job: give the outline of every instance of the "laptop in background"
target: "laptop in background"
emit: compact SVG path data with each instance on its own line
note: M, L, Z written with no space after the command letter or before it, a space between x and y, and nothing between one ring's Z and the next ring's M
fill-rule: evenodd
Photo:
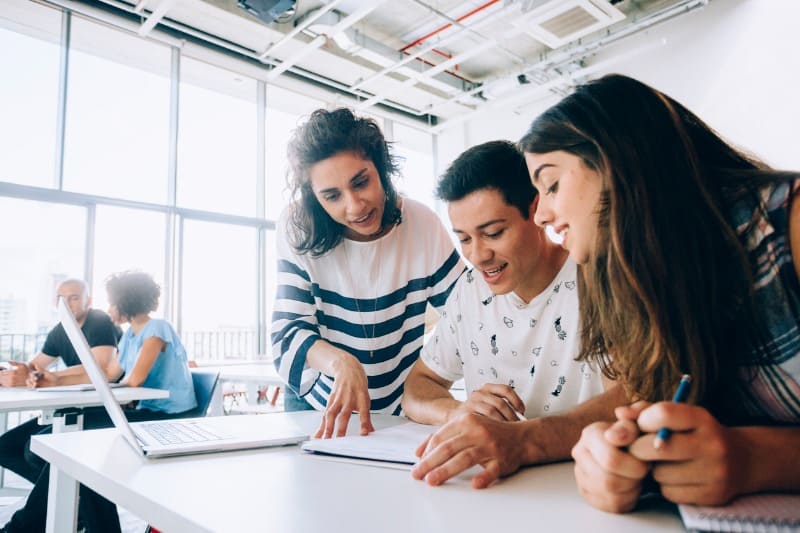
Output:
M92 383L100 396L114 425L126 441L143 456L153 458L258 448L296 444L308 439L309 435L297 425L283 417L275 417L275 423L267 425L266 429L260 425L247 423L246 417L212 417L131 423L127 420L102 371L92 355L88 343L63 298L59 298L58 307L59 318Z

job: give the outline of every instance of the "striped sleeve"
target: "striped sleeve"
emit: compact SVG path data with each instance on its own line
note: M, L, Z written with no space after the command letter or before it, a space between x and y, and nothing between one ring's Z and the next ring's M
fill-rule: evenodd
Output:
M428 277L429 292L428 301L441 315L448 297L456 282L466 268L450 237L445 229L441 224L436 224L437 234L435 238L435 248L439 254L433 274Z
M275 366L280 376L291 390L301 396L307 394L319 377L319 372L311 368L307 362L307 354L309 349L320 337L316 314L316 307L310 277L303 265L301 258L296 255L286 239L285 217L282 217L276 234L277 284L273 310L271 329L271 339Z

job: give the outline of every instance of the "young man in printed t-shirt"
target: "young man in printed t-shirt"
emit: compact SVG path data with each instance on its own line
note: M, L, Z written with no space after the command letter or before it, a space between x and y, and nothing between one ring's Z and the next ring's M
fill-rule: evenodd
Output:
M402 406L413 421L444 426L419 447L420 462L411 473L435 486L477 463L485 469L473 478L473 486L481 488L525 465L566 459L585 425L599 419L613 419L613 408L625 402L624 394L615 386L604 392L602 376L587 364L574 361L578 346L578 302L575 264L565 250L548 239L544 230L533 223L537 200L522 154L510 142L494 141L468 149L449 167L437 186L437 195L448 204L449 217L464 254L474 267L461 276L450 294L438 324L407 379ZM454 399L448 390L454 381L464 377L468 397L464 403Z

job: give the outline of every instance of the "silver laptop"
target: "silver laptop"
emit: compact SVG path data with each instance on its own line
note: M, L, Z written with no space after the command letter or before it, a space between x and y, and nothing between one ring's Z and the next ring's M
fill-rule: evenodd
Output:
M59 318L92 383L96 389L114 425L126 440L143 456L152 458L268 447L295 444L308 439L310 435L286 417L276 416L274 422L267 425L249 424L246 416L197 418L133 423L128 422L103 373L92 355L87 341L63 299L59 298L58 308Z

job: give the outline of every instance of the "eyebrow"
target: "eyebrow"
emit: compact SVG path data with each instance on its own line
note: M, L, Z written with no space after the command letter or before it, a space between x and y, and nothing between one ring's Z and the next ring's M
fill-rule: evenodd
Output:
M360 169L356 174L351 177L349 181L352 183L355 180L363 176L367 171L367 167L363 167L365 168ZM323 194L331 192L335 192L339 190L335 186L330 188L322 189L318 191L319 194Z
M545 163L537 167L533 173L533 179L534 181L538 181L540 173L542 170L548 167L555 167L555 165L550 163Z
M476 229L481 230L485 229L485 228L494 224L506 222L506 219L494 219L486 222L476 227ZM466 231L453 227L452 230L455 233L467 233Z

